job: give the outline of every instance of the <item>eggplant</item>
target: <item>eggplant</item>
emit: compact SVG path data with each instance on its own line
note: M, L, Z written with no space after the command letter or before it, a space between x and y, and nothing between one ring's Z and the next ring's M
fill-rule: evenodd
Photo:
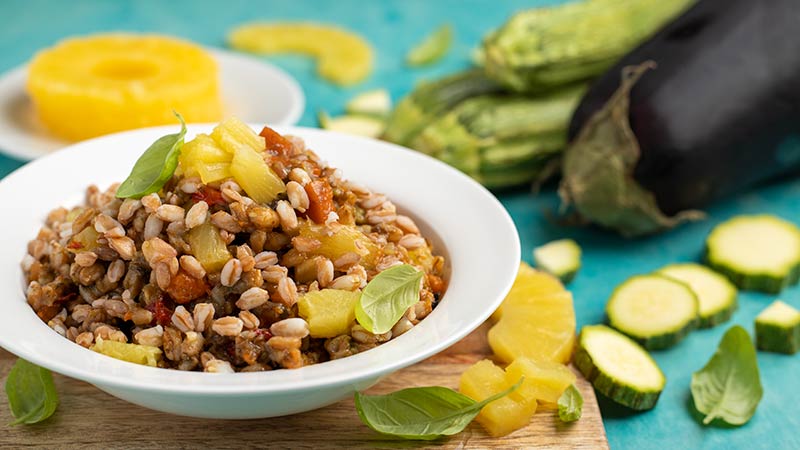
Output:
M593 222L631 236L653 233L700 216L695 209L764 181L796 171L800 165L800 28L800 2L796 0L701 0L621 60L591 86L572 117L569 134L571 142L564 154L560 192L563 200L573 205L581 215Z

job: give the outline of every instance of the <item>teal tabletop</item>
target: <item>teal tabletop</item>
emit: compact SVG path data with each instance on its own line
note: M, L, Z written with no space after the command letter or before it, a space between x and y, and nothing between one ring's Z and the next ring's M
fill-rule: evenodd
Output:
M226 32L239 23L255 19L282 20L310 20L338 24L364 35L376 49L377 57L374 73L362 84L348 89L336 87L316 77L312 62L302 57L281 56L269 59L299 79L308 101L300 125L315 126L317 110L340 113L346 100L367 88L387 87L396 101L421 80L449 73L469 65L471 52L484 34L501 24L511 13L520 9L558 2L537 0L399 0L387 1L327 0L269 1L228 0L224 2L198 1L131 1L79 0L68 2L56 0L3 0L0 4L0 73L25 62L38 50L66 36L111 30L154 31L185 37L208 46L224 47ZM733 324L742 324L752 335L754 316L776 297L752 292L740 295L740 307L729 323L690 334L686 340L671 349L653 353L666 375L668 383L655 410L634 414L601 397L600 404L611 448L800 448L800 356L783 356L760 351L757 356L765 394L752 421L739 428L705 427L691 415L690 374L701 368L712 355L723 333ZM521 238L524 259L530 261L532 247L556 238L573 237L584 249L584 267L569 287L574 292L578 326L603 322L604 305L613 288L631 275L649 272L668 263L699 260L706 234L716 224L736 214L773 213L800 224L800 181L780 181L713 205L707 211L709 219L680 227L674 231L646 239L626 240L596 229L566 228L552 219L559 205L552 188L538 194L525 190L497 194L514 219ZM420 38L447 21L455 30L455 44L444 60L427 68L411 69L404 65L403 56ZM0 155L0 178L25 163ZM796 307L800 307L800 287L785 290L779 298Z

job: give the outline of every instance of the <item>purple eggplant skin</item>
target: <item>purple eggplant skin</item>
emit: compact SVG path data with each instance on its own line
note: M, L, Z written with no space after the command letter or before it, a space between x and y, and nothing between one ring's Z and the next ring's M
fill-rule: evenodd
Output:
M644 74L632 90L629 116L631 128L641 148L640 158L634 170L634 179L654 194L659 208L667 215L704 206L713 200L742 190L757 183L796 171L800 165L800 0L700 0L685 13L626 56L593 84L574 113L570 126L569 138L573 139L592 114L603 106L619 86L622 68L652 60L657 64L656 69Z

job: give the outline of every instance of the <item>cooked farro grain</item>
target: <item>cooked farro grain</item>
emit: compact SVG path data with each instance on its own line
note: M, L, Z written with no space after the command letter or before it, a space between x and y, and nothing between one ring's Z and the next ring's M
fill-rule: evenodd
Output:
M159 367L220 373L291 368L348 356L367 350L406 333L430 313L445 290L443 257L437 256L413 219L403 214L383 195L342 177L341 171L326 166L299 138L288 137L278 147L274 141L265 142L264 160L285 185L285 192L270 202L260 203L232 178L204 185L198 176L180 171L158 192L136 199L115 199L117 184L103 191L92 185L86 190L86 205L52 210L37 236L30 243L21 264L27 279L26 298L35 312L52 330L87 348L100 339L157 347L163 351ZM354 322L346 333L329 339L311 336L307 318L299 315L297 300L310 291L341 290L358 291L383 269L409 263L425 273L418 300L387 334L375 335ZM215 241L192 238L200 230L210 230ZM217 259L211 264L208 255L212 245Z

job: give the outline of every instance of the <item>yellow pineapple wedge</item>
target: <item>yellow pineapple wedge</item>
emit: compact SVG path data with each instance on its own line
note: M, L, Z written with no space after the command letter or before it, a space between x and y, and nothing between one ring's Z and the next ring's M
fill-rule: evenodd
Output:
M156 367L162 355L162 350L156 347L143 345L104 340L98 337L96 343L91 346L90 350L121 360L138 364Z
M364 265L368 270L374 266L378 253L378 247L363 233L356 226L342 225L331 234L328 227L316 224L309 220L305 220L300 223L299 232L300 236L317 239L322 244L312 253L323 256L333 261L348 253L355 253L362 256L360 264Z
M373 52L370 46L363 38L349 31L333 26L309 23L250 23L237 27L228 36L229 43L234 49L262 54L285 53L299 53L318 58L318 73L324 78L341 85L351 85L359 82L366 78L372 70Z
M523 383L515 392L526 398L544 402L556 403L565 390L577 380L575 374L568 368L562 364L534 360L529 358L521 357L516 359L505 369L507 381L512 384L524 377Z
M195 257L207 271L212 272L221 270L224 265L232 256L228 250L225 242L220 235L218 229L212 224L208 222L191 229L187 235L187 240Z
M575 316L571 295L556 278L522 265L511 293L503 303L499 321L490 330L488 334L489 343L496 356L502 361L510 363L520 356L542 361L565 363L569 361L575 341Z
M70 140L79 140L118 131L142 127L174 123L174 111L179 112L187 122L207 122L220 120L222 110L216 61L200 47L189 42L165 36L114 33L69 39L38 53L30 63L27 87L39 119L55 135Z
M536 411L537 403L535 399L518 395L519 389L483 407L476 419L486 430L489 434L495 437L504 436L527 425ZM460 382L459 391L465 395L475 400L480 401L504 390L515 384L518 380L510 381L505 372L489 360L482 360L468 368L462 375Z
M350 291L334 289L324 289L317 291L309 292L303 295L298 301L299 315L308 322L311 336L315 338L331 338L349 333L351 327L355 322L355 307L360 298L361 293Z

